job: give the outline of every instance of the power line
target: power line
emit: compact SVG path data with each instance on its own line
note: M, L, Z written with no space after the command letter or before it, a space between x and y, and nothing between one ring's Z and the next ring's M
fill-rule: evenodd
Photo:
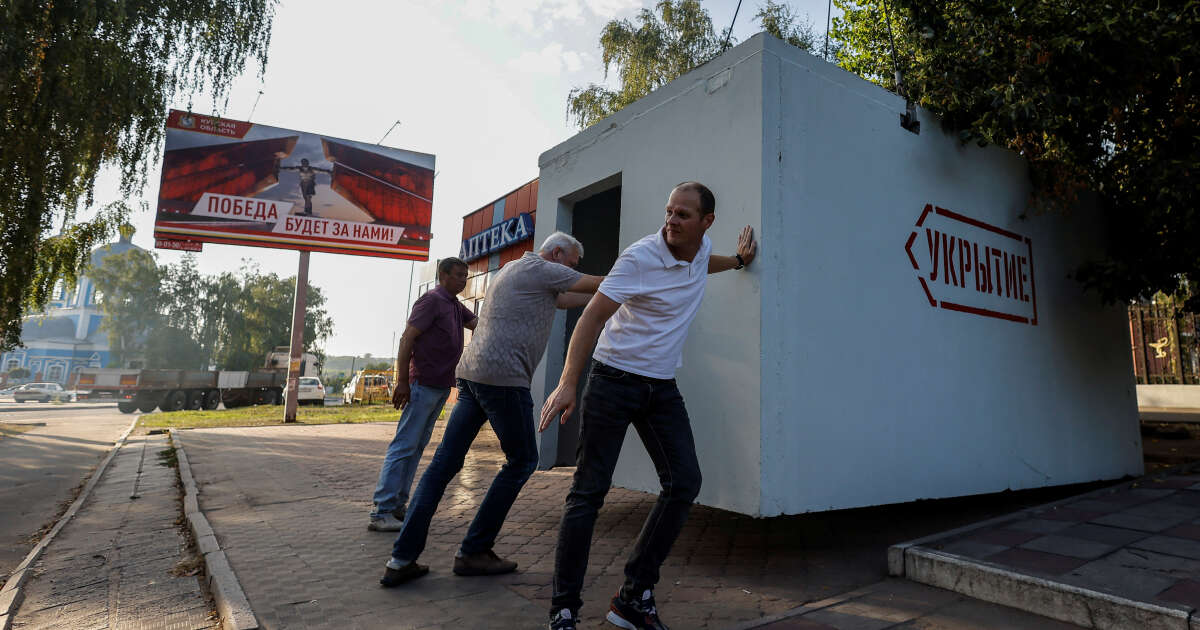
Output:
M831 24L831 12L832 0L829 0L827 8L827 26L825 36L825 40L823 58L828 62L829 40Z
M741 0L739 0L735 9L735 12L733 16L733 19L727 31L725 41L722 46L721 52L724 52L727 48L729 46L730 38L739 10L740 10Z

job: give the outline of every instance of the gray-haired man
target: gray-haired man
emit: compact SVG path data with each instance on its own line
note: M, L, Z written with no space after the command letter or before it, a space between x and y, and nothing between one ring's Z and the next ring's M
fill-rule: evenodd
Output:
M548 237L537 254L530 252L504 266L491 283L478 326L457 367L458 401L447 423L443 438L414 495L403 526L380 584L389 588L425 574L429 568L415 563L425 546L430 523L447 485L461 469L471 444L485 421L489 421L507 458L483 500L455 559L454 572L460 575L492 575L514 571L517 563L499 558L491 549L517 495L536 467L537 455L530 382L548 340L555 309L584 306L604 278L585 275L573 269L583 255L582 245L568 234L557 232Z

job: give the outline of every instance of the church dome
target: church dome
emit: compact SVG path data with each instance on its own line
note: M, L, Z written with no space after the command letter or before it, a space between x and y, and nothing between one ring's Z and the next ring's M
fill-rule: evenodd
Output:
M95 267L99 267L102 263L103 259L111 255L123 253L133 249L143 249L131 243L135 230L130 224L123 224L119 229L120 236L118 241L100 246L93 250L90 257L90 264Z

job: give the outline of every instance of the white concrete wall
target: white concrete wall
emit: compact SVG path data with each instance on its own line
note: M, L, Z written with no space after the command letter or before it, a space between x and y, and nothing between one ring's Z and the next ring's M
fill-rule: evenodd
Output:
M1200 408L1200 385L1188 385L1138 384L1137 389L1137 402L1140 407L1175 408L1188 408L1193 409Z
M764 277L763 370L762 515L853 507L1090 481L1143 471L1127 326L1122 308L1105 308L1067 275L1100 244L1096 220L1087 209L1022 219L1029 188L1026 166L1015 154L998 148L964 147L924 113L919 136L900 128L904 100L774 39L766 39L764 59L764 259L758 264ZM925 205L932 203L1032 239L1037 326L931 307L903 247ZM927 265L930 255L923 234L911 251Z
M761 189L761 74L756 52L737 48L541 155L536 242L556 229L567 228L569 214L562 199L614 174L621 174L620 249L662 227L666 198L674 184L692 179L704 182L717 194L716 222L709 232L716 253L734 254L738 231L747 224L760 227ZM760 486L759 329L761 296L757 273L729 272L710 277L704 302L692 325L677 378L692 421L704 482L699 502L749 514L757 513ZM613 483L624 487L657 492L660 484L636 432L629 430ZM534 381L533 399L540 403L558 380L564 349L561 325L551 337L546 359ZM556 438L548 432L542 443Z
M925 113L919 136L899 127L904 100L780 41L759 35L542 155L537 239L569 226L569 206L578 191L619 173L622 189L621 247L659 228L668 188L687 178L706 182L718 197L717 221L710 233L718 253L732 251L738 228L748 223L757 227L761 255L750 270L711 277L703 308L693 324L678 379L693 421L705 483L699 502L752 515L771 516L1115 478L1142 471L1135 393L1124 312L1102 306L1067 275L1097 249L1100 233L1090 210L1021 218L1030 186L1023 161L1001 148L962 147ZM904 247L925 205L932 203L1031 239L1038 324L1034 325L931 307ZM659 485L635 433L629 432L615 480L618 485L654 492ZM561 320L534 382L533 400L540 402L557 381L564 349ZM930 262L924 242L917 242L913 254ZM543 435L543 458L556 436Z

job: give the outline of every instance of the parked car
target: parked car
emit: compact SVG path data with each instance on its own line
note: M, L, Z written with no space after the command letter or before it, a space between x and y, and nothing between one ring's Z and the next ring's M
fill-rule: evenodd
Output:
M52 400L67 401L71 400L71 394L63 389L58 383L29 383L16 390L13 394L14 402L25 402L33 400L40 402L48 402Z
M392 372L388 370L363 370L357 372L343 390L343 404L371 404L379 402L387 402L391 400L391 378Z
M310 404L324 406L325 388L318 377L300 377L298 383L297 400L299 405ZM284 390L284 395L287 396L287 388L285 385Z

